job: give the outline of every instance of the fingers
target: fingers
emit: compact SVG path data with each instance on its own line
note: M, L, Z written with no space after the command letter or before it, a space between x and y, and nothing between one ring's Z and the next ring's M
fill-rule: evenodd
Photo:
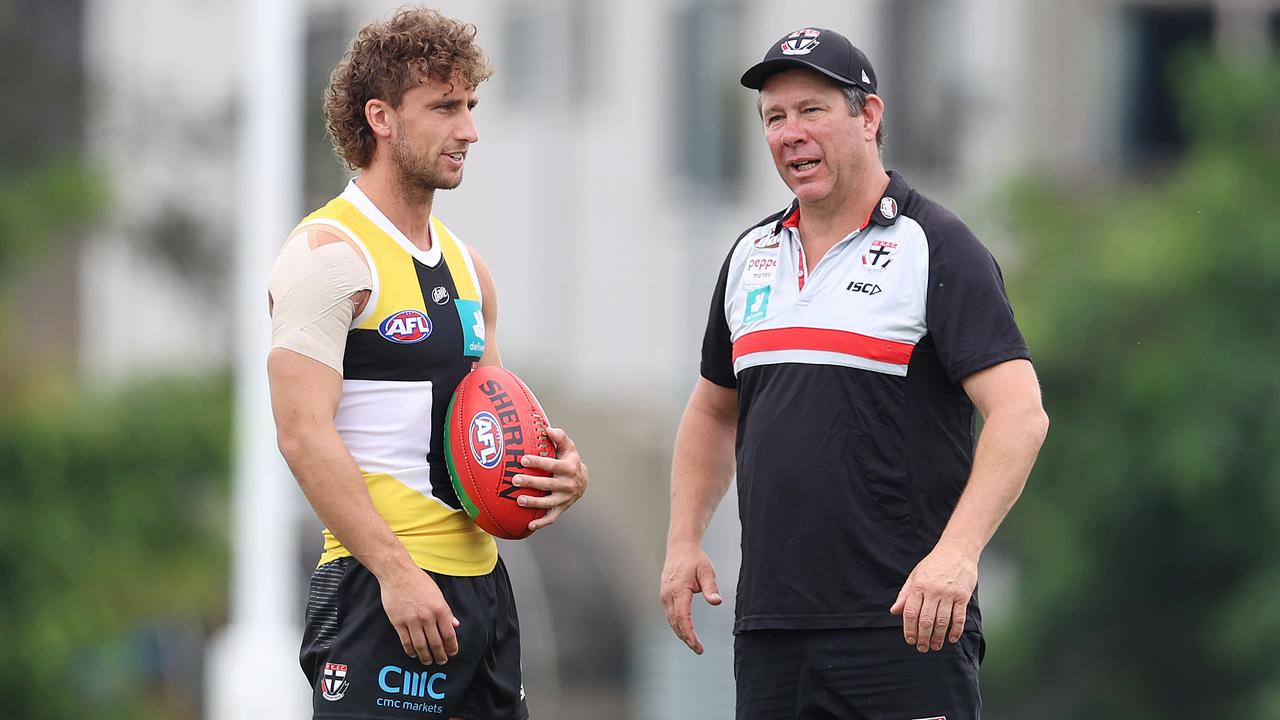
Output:
M694 593L701 591L711 605L719 605L722 599L718 591L714 569L710 562L669 561L663 572L660 596L664 606L668 623L675 635L695 653L701 655L705 650L694 628L692 617L692 598Z
M938 615L940 602L926 594L922 599L921 609L915 634L916 638L914 644L919 652L927 652L931 641L936 619Z
M574 442L563 429L554 427L547 427L546 432L548 437L557 448L557 457L563 457L568 454L576 451L576 445Z
M703 646L694 629L691 614L692 591L684 590L675 593L672 604L668 609L668 621L675 635L691 649L696 654L702 654L704 650Z
M444 660L439 661L443 663L458 653L458 634L457 630L458 622L458 618L446 618L435 627L439 629L440 635L440 644L444 653Z
M550 491L545 495L517 495L517 503L523 507L550 509L562 505L566 506L572 504L577 498L571 491L560 490L556 491ZM531 487L532 483L520 485L524 487Z
M395 629L399 637L403 649L406 655L413 657L417 656L415 644L408 630L407 626L395 625Z
M904 641L909 645L916 645L917 641L921 611L924 599L923 593L913 588L909 590L910 582L904 589L905 596L902 601L903 605L901 612L903 623Z
M433 661L433 654L431 646L431 639L428 635L427 625L413 623L406 629L412 641L412 650L409 654L414 657L417 657L421 662L429 664ZM436 640L438 643L438 633L436 633Z
M542 470L549 473L553 476L570 477L574 476L581 462L575 454L571 457L552 458L539 455L524 455L521 460L521 465L527 468ZM525 478L532 479L541 479L541 476L533 475L526 475Z
M533 532L550 525L553 524L563 511L563 507L552 507L540 518L534 520L529 523L529 529Z
M702 591L707 602L712 605L718 605L723 601L718 591L718 586L714 569L709 565L701 565L696 572L696 577L698 584Z
M967 599L964 601L958 601L953 604L951 622L951 630L948 638L951 643L957 643L961 638L965 625L967 613Z
M932 626L925 629L930 633L926 650L940 651L945 641L947 630L950 624L954 602L943 597L937 607L937 612L933 619Z

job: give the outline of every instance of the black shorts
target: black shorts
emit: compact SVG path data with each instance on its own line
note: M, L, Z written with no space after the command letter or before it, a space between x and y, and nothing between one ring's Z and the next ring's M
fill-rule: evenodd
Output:
M384 612L378 580L353 557L337 559L316 569L312 574L300 663L313 689L314 719L434 720L461 716L470 720L523 720L528 717L521 677L518 619L508 575L501 559L490 574L473 577L458 577L429 572L458 621L459 653L443 665L426 665L405 653L397 633Z
M827 630L761 630L742 632L735 637L735 672L738 720L937 720L979 720L982 713L977 671L985 648L980 633L965 632L958 644L945 643L942 651L922 653L905 643L901 629L871 628Z

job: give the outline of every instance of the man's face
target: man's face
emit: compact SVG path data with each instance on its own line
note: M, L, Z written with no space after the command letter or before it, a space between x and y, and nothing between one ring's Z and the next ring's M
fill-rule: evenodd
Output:
M803 68L780 72L769 77L761 88L761 110L764 133L778 174L803 204L821 204L827 201L844 202L850 195L868 160L864 117L851 115L841 90L835 83L815 72Z
M451 189L458 186L462 179L464 162L470 144L479 141L471 112L477 103L475 89L458 82L447 83L429 79L407 91L393 116L393 129L390 145L391 157L403 182L421 190Z

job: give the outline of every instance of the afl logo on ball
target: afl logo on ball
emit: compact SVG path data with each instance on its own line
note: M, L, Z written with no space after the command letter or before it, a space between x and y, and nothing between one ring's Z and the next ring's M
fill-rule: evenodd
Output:
M379 326L379 334L389 341L401 344L411 344L423 341L431 334L432 328L431 321L425 313L414 309L407 309L395 313L385 318Z
M488 412L479 412L471 419L468 435L470 449L473 457L478 464L487 469L492 469L497 466L502 455L503 447L501 428L495 416Z
M817 39L820 33L816 29L805 28L790 34L780 45L783 55L804 55L809 53L821 43Z

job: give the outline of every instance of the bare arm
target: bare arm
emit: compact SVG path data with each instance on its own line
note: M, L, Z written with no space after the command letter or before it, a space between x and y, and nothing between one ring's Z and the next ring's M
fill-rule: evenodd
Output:
M702 592L709 603L717 605L721 602L713 565L702 548L702 538L713 514L729 487L734 470L733 450L737 418L737 390L717 385L700 376L681 420L676 439L671 480L671 509L666 558L661 578L661 599L665 607L668 621L676 635L696 653L701 654L703 647L694 630L691 615L692 594Z
M268 355L268 371L279 447L306 497L323 523L378 580L387 617L396 629L405 652L425 663L444 663L459 651L455 629L458 623L433 580L415 565L410 555L374 507L362 475L333 424L341 393L341 377L330 367L290 350L277 348Z
M979 371L962 381L963 387L985 420L967 485L934 550L916 566L902 589L891 611L904 617L904 639L922 652L941 649L944 638L956 643L963 633L967 604L976 586L979 557L1020 494L1047 433L1049 421L1041 405L1040 389L1031 363L1025 360L1013 360Z

